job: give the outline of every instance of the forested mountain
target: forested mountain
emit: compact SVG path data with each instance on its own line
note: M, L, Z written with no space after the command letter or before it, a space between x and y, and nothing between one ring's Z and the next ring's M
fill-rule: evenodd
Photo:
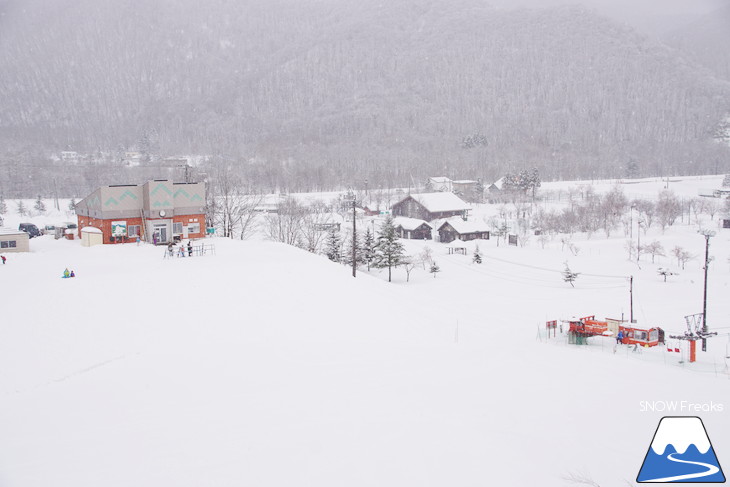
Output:
M730 82L730 4L702 18L682 29L673 33L667 40L669 44L680 49L686 57L695 61L714 73L719 78Z
M367 177L372 187L421 181L428 175L491 179L516 168L537 166L545 178L626 175L627 167L638 168L638 175L730 171L727 149L710 138L730 109L730 82L712 77L672 50L581 7L497 10L480 0L266 0L0 0L0 164L37 158L39 153L67 148L80 151L134 149L160 154L212 154L235 165L249 180L266 189L310 190L360 184Z

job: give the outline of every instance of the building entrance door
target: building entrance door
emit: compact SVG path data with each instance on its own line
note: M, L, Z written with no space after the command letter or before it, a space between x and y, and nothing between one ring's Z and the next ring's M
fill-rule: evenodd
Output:
M167 226L163 224L164 225L155 225L154 227L154 231L158 236L158 243L167 243L168 241L168 237Z

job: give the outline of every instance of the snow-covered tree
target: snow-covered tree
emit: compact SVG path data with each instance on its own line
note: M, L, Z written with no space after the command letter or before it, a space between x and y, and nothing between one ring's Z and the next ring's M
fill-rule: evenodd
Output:
M16 212L21 216L26 216L27 212L27 210L22 200L18 200L16 203Z
M75 198L72 198L69 203L68 207L69 211L71 211L75 212L77 203L76 204Z
M375 257L375 248L376 244L375 237L368 227L365 233L362 243L362 256L363 260L367 265L368 272Z
M678 267L680 264L682 269L685 269L686 262L693 259L694 257L693 255L679 246L675 246L672 250L672 255L677 259L678 263Z
M656 212L658 220L663 232L667 226L671 226L682 213L681 205L679 200L673 192L666 190L660 193L656 206Z
M662 245L659 241L654 241L649 244L642 246L641 251L644 253L650 254L652 257L652 262L653 264L656 256L664 256L664 249Z
M436 262L434 261L431 265L430 267L430 271L428 272L432 273L434 278L435 278L437 273L440 272L440 268Z
M730 187L730 174L726 174L723 179L722 183L722 187Z
M8 213L7 212L7 205L2 195L0 195L0 215Z
M565 264L565 268L563 272L562 271L563 280L566 282L570 283L571 287L575 287L573 283L577 278L579 274L580 273L573 272L569 267L568 263L566 261Z
M422 264L424 270L426 270L426 264L431 265L433 261L433 250L428 246L424 246L422 251L419 255L419 258Z
M34 209L40 214L44 214L46 211L46 207L40 195L39 195L36 200L34 205Z
M417 263L417 259L412 256L407 255L403 259L403 268L405 269L407 276L407 282L409 282L410 274L412 270L416 267Z
M325 244L325 253L330 260L334 262L340 262L342 258L341 251L341 246L342 242L339 231L335 228L329 230Z
M375 253L372 266L376 268L388 268L388 281L391 282L392 276L392 268L402 264L404 256L404 248L402 243L400 243L393 222L393 217L388 215L381 228L378 235L378 241L375 248Z
M671 270L664 268L659 268L658 270L658 274L664 277L664 282L666 282L668 276L676 275L676 273L671 271Z
M359 233L356 234L354 240L351 232L345 232L342 247L342 251L341 262L346 265L352 266L353 254L353 243L355 247L354 251L356 262L356 266L366 263L365 254L363 250L363 245Z
M475 248L473 256L473 262L479 264L483 263L482 262L482 259L480 251L478 245Z

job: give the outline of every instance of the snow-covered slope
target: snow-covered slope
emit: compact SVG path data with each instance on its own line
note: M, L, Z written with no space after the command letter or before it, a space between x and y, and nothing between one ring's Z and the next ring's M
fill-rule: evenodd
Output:
M494 240L480 242L484 264L473 264L470 255L448 255L441 243L407 242L408 253L416 254L429 244L442 271L435 277L418 267L407 282L404 271L396 270L393 283L376 271L353 278L347 268L297 249L269 242L214 239L216 254L203 257L163 259L163 249L145 245L81 247L79 242L42 237L31 241L31 254L8 254L8 264L0 267L0 486L320 486L568 485L566 478L589 478L601 485L623 485L635 478L663 410L647 412L641 401L683 401L723 404L725 410L700 412L721 464L730 464L730 428L727 353L730 232L714 237L708 308L713 329L720 333L691 366L663 347L633 353L620 346L614 354L612 339L595 338L588 347L567 346L564 337L546 340L543 322L575 315L628 316L628 283L622 276L634 275L636 316L641 321L681 333L684 315L701 311L702 263L698 258L665 284L655 268L672 264L671 259L642 257L641 269L625 259L624 237L575 239L581 251L575 257L557 241L520 247L497 246ZM694 227L677 226L662 234L652 229L646 238L678 243L699 255L705 248ZM559 273L565 260L581 274L572 289ZM66 267L75 271L75 279L59 278ZM697 411L673 411L674 415L698 415Z

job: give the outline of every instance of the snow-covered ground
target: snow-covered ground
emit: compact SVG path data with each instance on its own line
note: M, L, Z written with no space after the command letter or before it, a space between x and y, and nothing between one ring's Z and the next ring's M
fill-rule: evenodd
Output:
M78 241L32 238L30 254L6 254L9 263L0 267L0 486L315 486L574 485L581 477L602 486L632 485L661 416L700 415L721 465L730 465L730 230L719 230L712 240L707 322L718 334L694 364L686 363L686 344L670 341L684 353L669 353L664 346L633 352L607 338L592 338L589 346L567 345L564 336L546 339L544 321L595 314L598 318L629 316L628 276L634 276L634 313L639 322L677 333L684 331L684 315L702 312L704 239L694 225L675 224L664 233L653 227L641 241L659 240L667 251L678 244L697 256L681 271L671 257L642 256L640 266L627 260L624 232L573 237L578 256L563 248L558 237L541 248L535 237L524 247L496 246L496 240L479 242L483 264L474 264L470 255L448 255L445 244L405 241L409 253L418 254L428 244L441 270L436 277L419 267L409 277L399 268L389 284L386 271L359 272L355 280L347 268L299 249L261 240L209 239L217 253L203 257L163 259L163 248L136 244L82 248ZM669 187L683 197L695 197L698 188L717 186L722 177L671 179ZM667 183L655 180L625 186L626 193L653 196ZM674 412L645 411L655 401L679 401ZM573 288L560 277L566 261L579 276ZM38 223L70 221L64 213L30 218ZM663 283L658 267L668 267L680 272ZM577 183L544 183L543 190L563 190ZM29 219L5 214L7 227ZM74 269L76 279L60 279L64 268ZM680 401L701 405L697 411Z

